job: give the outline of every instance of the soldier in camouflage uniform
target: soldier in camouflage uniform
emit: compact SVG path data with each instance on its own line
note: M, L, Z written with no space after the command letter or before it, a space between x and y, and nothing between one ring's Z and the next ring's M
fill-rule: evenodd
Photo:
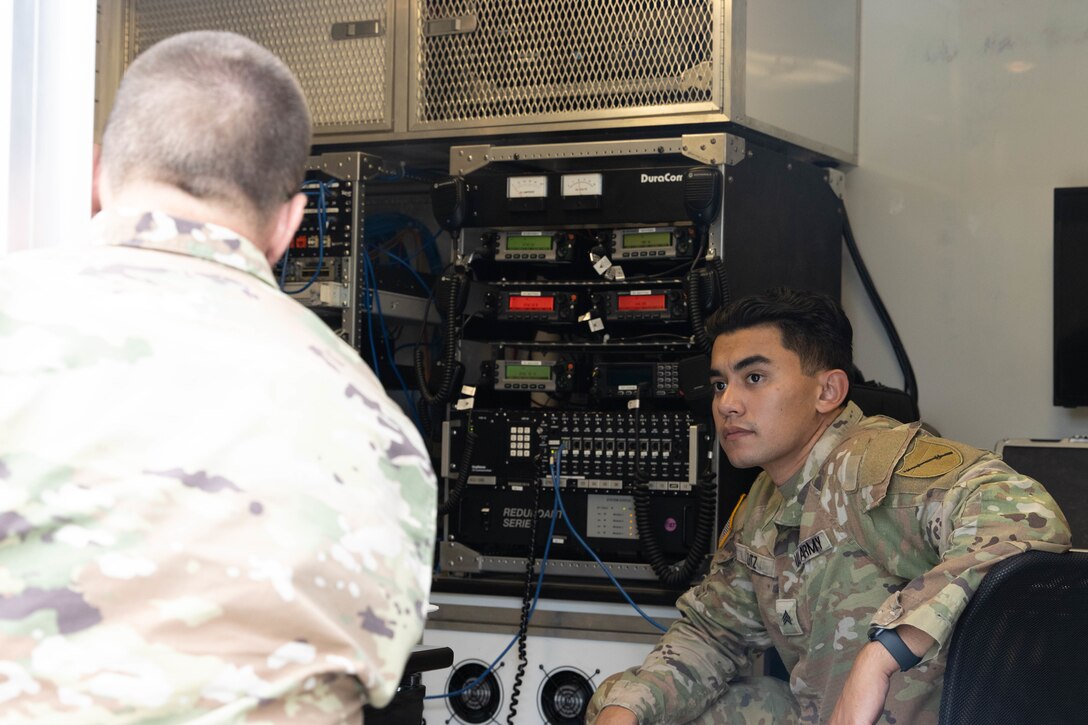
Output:
M608 678L594 696L586 722L607 723L936 723L944 668L943 646L949 641L955 622L988 569L996 562L1031 549L1061 552L1069 547L1070 534L1063 514L1040 484L1013 471L993 454L927 434L917 423L903 424L884 417L867 417L847 399L852 327L836 303L825 296L777 290L735 302L707 322L715 341L711 359L715 422L720 444L734 466L763 468L723 539L706 578L677 602L681 615L642 665ZM774 646L791 674L789 683L762 677L737 677L749 667L751 654ZM886 639L890 629L900 642Z
M411 648L420 638L429 589L435 518L435 482L421 438L357 355L315 316L278 289L270 268L296 230L306 199L297 193L308 153L311 122L297 83L283 64L247 39L220 33L199 33L166 40L136 59L120 91L96 174L104 210L92 222L94 245L19 253L0 259L0 723L70 723L199 722L358 723L363 704L385 705L393 696Z

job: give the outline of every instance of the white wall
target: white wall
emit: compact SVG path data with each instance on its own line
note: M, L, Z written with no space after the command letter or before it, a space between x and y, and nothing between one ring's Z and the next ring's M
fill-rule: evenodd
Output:
M0 194L0 252L72 242L80 237L90 215L90 187L93 141L96 4L87 0L15 0L0 6L0 83L0 111L6 118L0 125Z
M10 183L11 119L12 53L0 51L0 255L7 251L8 244L9 194ZM0 6L0 49L13 47L14 9L10 6Z
M1061 437L1088 433L1088 410L1052 407L1052 197L1055 186L1088 186L1088 19L1088 2L1073 0L864 0L862 14L859 166L847 174L847 204L862 253L909 352L917 375L923 417L946 435L987 449L1007 437ZM902 379L884 335L849 262L844 262L844 304L855 325L857 363L867 376L900 386Z

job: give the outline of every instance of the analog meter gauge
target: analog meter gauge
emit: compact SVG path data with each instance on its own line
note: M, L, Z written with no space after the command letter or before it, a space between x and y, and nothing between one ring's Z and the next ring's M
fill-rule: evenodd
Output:
M538 176L512 176L507 178L507 198L512 199L539 198L543 198L547 196L547 176L540 175Z
M566 174L561 177L561 193L563 197L582 196L602 196L603 182L603 173L581 173L579 174Z

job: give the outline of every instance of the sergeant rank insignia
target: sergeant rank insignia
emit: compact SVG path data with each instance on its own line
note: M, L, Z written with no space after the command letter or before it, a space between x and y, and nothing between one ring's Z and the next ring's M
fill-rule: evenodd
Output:
M775 608L779 619L779 623L782 633L787 636L795 636L804 634L797 616L797 603L796 599L778 599L775 604Z

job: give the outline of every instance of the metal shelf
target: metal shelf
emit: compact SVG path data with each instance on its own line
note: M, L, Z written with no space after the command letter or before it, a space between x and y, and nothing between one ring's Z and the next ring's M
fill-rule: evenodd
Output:
M381 306L381 311L384 317L400 320L422 322L428 302L428 298L382 290L379 287L378 296ZM377 311L376 307L372 313Z
M654 341L612 339L602 342L546 342L505 340L499 341L489 341L490 345L497 348L512 347L524 350L557 351L571 351L591 353L607 353L635 349L648 352L682 352L696 349L693 339L689 338L684 340Z
M677 277L663 277L629 276L622 280L594 279L560 280L507 280L503 279L482 281L481 284L501 289L601 289L614 288L625 289L641 285L676 286L684 284L686 279Z

